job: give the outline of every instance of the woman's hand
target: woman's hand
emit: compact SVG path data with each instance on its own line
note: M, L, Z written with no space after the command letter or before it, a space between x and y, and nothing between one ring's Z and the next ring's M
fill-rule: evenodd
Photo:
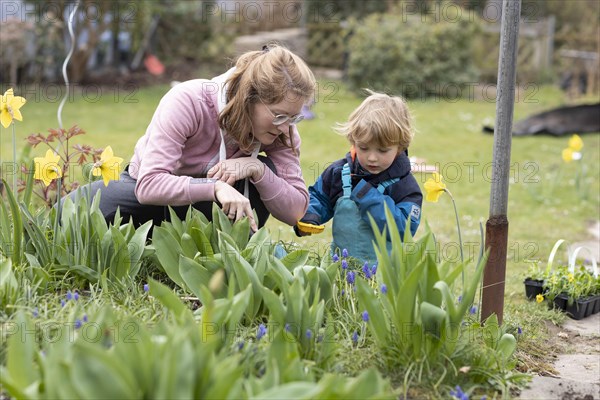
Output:
M227 215L230 220L236 221L246 216L248 217L250 224L250 228L255 233L258 229L251 207L250 201L246 197L231 186L218 180L215 184L215 198L221 203L223 212Z
M256 158L248 157L239 158L226 160L218 163L207 171L207 177L217 179L231 185L240 180L246 178L250 178L256 181L262 177L264 173L265 164Z

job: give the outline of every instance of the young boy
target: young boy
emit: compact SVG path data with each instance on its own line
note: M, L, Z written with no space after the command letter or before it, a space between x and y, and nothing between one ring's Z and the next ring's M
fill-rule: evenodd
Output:
M422 201L422 193L416 180L412 175L407 150L413 136L410 113L402 98L369 91L369 95L350 116L348 122L337 127L336 131L348 138L352 148L345 158L335 162L324 171L313 186L309 188L310 200L307 212L294 229L299 237L319 232L319 228L311 225L321 225L333 218L333 236L332 251L347 248L348 255L371 263L377 261L373 245L374 237L369 218L373 217L380 231L386 226L385 203L391 211L399 230L400 236L404 237L408 217L410 220L410 230L413 236L419 224Z

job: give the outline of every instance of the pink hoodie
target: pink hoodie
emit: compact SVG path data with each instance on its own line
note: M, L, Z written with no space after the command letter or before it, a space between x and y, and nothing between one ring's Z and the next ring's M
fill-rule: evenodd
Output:
M212 80L191 80L177 85L162 98L144 135L138 140L129 167L129 174L137 180L135 194L141 204L181 206L201 201L215 201L214 183L191 179L205 177L208 170L219 161L221 139L218 116L224 94L223 83L230 71ZM308 194L299 163L299 149L301 141L297 130L294 126L293 131L296 155L288 148L277 142L267 146L261 145L260 151L272 160L277 170L277 175L267 167L259 181L252 181L266 207L275 218L292 226L304 215L308 205ZM232 159L249 156L225 133L226 159Z

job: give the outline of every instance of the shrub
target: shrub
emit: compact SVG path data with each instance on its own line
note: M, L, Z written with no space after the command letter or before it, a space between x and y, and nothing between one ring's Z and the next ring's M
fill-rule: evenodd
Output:
M462 91L461 86L475 81L477 74L472 62L471 51L471 43L477 31L477 24L471 21L447 22L449 21L430 22L417 17L412 18L405 15L395 15L373 14L354 26L354 32L350 42L351 53L349 58L348 77L350 86L356 89L367 87L380 91L399 93L408 98L423 97L431 95L455 96Z

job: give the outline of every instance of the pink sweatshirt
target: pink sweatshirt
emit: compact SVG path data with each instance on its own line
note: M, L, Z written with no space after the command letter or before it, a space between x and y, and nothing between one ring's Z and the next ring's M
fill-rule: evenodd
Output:
M144 135L138 140L129 167L129 174L137 180L135 192L139 202L143 204L180 206L192 204L201 201L215 201L214 183L191 179L205 177L208 170L219 161L219 152L221 137L218 121L218 96L223 96L222 85L223 75L212 80L191 80L177 85L162 98ZM277 175L267 167L264 174L258 181L249 180L255 185L265 206L275 218L292 226L304 215L308 205L308 193L302 176L298 155L301 141L297 129L293 126L293 131L296 155L288 148L277 142L267 146L261 145L260 151L272 160L277 170ZM225 132L226 158L231 159L248 156Z

